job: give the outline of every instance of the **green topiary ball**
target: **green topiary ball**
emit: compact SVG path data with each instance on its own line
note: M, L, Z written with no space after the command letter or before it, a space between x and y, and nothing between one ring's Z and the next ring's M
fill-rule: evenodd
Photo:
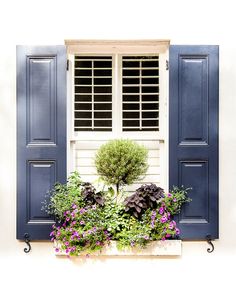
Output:
M101 146L96 155L95 159L95 163L97 172L101 177L103 181L110 185L115 185L118 193L121 186L128 185L132 184L135 181L139 180L143 177L146 172L148 167L147 162L148 152L145 147L140 145L133 141L126 139L115 139L117 140L112 140Z

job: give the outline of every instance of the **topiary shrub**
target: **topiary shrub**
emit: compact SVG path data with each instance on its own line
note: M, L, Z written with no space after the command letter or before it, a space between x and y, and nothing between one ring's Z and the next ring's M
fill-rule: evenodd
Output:
M145 147L138 144L130 140L124 139L115 139L117 140L112 140L105 144L101 146L96 155L95 162L97 172L101 177L103 181L109 185L115 185L118 196L119 191L122 186L129 185L136 181L141 179L146 172L148 167L147 162L148 151Z

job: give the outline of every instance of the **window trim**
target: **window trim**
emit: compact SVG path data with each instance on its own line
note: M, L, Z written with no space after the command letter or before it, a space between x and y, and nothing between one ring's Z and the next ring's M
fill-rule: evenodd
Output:
M67 54L81 54L85 53L98 54L110 54L114 53L119 54L127 54L136 52L141 54L158 53L165 53L169 48L170 40L166 39L146 40L80 40L66 39L64 42L67 48Z

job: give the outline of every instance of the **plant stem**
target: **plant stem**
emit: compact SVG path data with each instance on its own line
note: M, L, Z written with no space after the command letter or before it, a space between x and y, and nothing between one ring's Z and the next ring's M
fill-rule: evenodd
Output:
M116 203L118 203L119 189L119 183L117 183L116 186Z

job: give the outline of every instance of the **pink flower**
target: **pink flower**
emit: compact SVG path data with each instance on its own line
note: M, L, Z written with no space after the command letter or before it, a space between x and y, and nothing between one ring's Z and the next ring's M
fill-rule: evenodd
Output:
M161 214L161 216L164 212L164 207L160 207L159 210L159 214Z
M166 216L164 216L160 219L161 223L164 223L168 221L166 220L168 220Z

